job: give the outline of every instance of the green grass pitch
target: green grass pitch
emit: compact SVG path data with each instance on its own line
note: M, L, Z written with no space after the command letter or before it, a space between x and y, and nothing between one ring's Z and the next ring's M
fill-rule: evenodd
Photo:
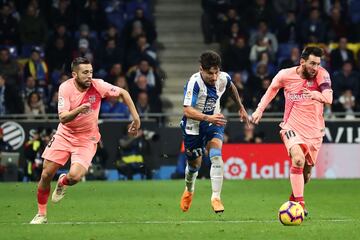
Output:
M161 181L83 182L68 189L67 194L59 204L48 203L48 225L29 225L28 223L36 213L36 185L32 183L0 183L0 240L15 239L75 239L79 240L116 239L222 239L355 239L360 239L360 180L313 180L306 187L306 201L310 214L300 227L283 227L277 219L277 211L281 204L287 200L290 190L289 181L282 180L224 181L222 197L226 211L220 216L213 213L210 204L210 197L211 193L210 180L197 180L196 191L191 209L186 213L181 212L179 205L179 200L184 188L184 181Z

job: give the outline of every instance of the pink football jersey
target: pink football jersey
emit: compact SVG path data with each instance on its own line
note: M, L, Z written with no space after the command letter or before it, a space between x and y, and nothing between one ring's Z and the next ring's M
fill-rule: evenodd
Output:
M110 84L100 79L92 79L92 84L89 89L81 93L75 86L75 79L71 78L60 85L59 89L58 108L58 112L70 111L86 102L91 104L90 110L85 113L80 113L76 118L69 122L64 124L60 123L57 130L57 134L63 135L67 137L85 138L97 142L100 138L98 126L98 117L102 98L110 96L119 96L120 92L120 88Z
M320 67L316 76L313 80L302 79L296 72L297 67L293 67L280 71L273 81L280 81L284 88L285 104L285 109L283 121L280 125L283 129L292 129L307 138L316 138L324 135L325 122L323 116L323 110L324 104L312 99L305 98L302 92L305 87L311 91L320 91L319 86L324 83L331 85L329 74L324 68Z
M296 71L297 67L290 68L281 70L274 78L271 84L273 86L277 89L284 88L285 104L285 110L282 123L279 125L284 129L290 129L294 130L298 133L307 138L314 138L323 137L325 125L323 115L323 103L305 97L303 91L305 88L311 91L317 91L321 92L319 86L324 83L327 83L331 86L330 78L328 73L324 68L320 67L315 78L311 80L302 79ZM260 109L264 109L264 105L271 100L266 98L274 94L265 94L259 105Z

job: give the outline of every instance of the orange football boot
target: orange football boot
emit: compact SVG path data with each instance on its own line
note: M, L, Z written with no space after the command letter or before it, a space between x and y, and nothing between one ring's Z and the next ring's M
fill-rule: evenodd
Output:
M181 208L183 212L187 212L190 208L192 201L192 200L194 193L192 192L187 191L187 190L186 188L181 198L180 204L180 208Z
M213 209L215 212L216 213L220 213L224 212L224 207L220 199L216 198L215 198L211 200L211 204Z

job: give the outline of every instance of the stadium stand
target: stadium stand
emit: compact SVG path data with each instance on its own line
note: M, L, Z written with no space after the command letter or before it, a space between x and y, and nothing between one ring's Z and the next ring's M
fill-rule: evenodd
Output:
M92 0L79 1L69 0L44 1L36 0L34 1L2 1L0 6L1 10L0 17L0 73L5 81L5 86L10 86L21 95L13 94L0 103L1 107L1 116L5 118L7 114L32 114L55 113L54 108L58 86L66 77L71 76L69 64L74 57L85 56L93 62L94 68L94 77L102 78L112 83L120 76L125 76L126 83L131 93L137 88L133 78L144 77L145 85L156 88L157 99L156 105L150 102L151 108L158 113L162 112L160 97L162 85L161 80L155 76L159 70L159 62L156 56L156 40L157 36L152 9L152 2L148 0L137 1L111 0L104 1ZM43 106L40 111L30 110L27 103L30 96L39 96ZM13 108L6 102L17 102L18 97L22 99L24 107ZM148 65L139 72L137 67L142 61L147 61ZM120 65L120 70L116 73L112 70ZM143 90L147 94L152 95L147 87ZM37 93L32 95L31 91Z
M244 1L219 1L203 0L203 16L211 20L203 26L205 43L215 41L219 43L224 62L223 68L234 75L241 73L244 87L238 91L242 97L250 88L250 96L246 97L254 100L248 107L250 111L254 110L259 100L256 96L261 87L260 79L271 78L280 69L297 65L299 58L299 52L303 47L311 45L321 46L327 53L321 64L331 73L334 90L334 105L327 110L328 117L334 117L333 112L346 112L345 117L351 117L353 112L358 112L360 108L359 81L359 58L360 36L358 30L359 22L358 13L355 9L359 7L358 1L322 1L318 0L308 1L272 1L268 0ZM262 77L258 78L259 74L259 66L263 65L266 70ZM283 101L276 101L275 104L283 104ZM282 109L280 105L274 109ZM230 105L224 102L223 106Z

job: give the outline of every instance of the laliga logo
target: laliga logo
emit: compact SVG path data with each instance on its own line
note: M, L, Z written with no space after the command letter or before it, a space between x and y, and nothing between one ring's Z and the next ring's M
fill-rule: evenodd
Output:
M248 170L247 165L245 164L243 159L234 157L228 158L224 165L224 177L227 179L244 179Z
M224 164L224 177L227 179L245 179L247 172L249 178L254 179L274 179L289 178L289 171L290 163L287 159L283 163L277 162L270 164L264 164L258 165L258 162L246 163L242 158L233 157L229 157Z
M4 141L8 142L13 148L15 150L19 149L23 144L25 139L25 133L22 127L22 126L15 122L10 121L2 124L1 127L3 130L3 137Z

